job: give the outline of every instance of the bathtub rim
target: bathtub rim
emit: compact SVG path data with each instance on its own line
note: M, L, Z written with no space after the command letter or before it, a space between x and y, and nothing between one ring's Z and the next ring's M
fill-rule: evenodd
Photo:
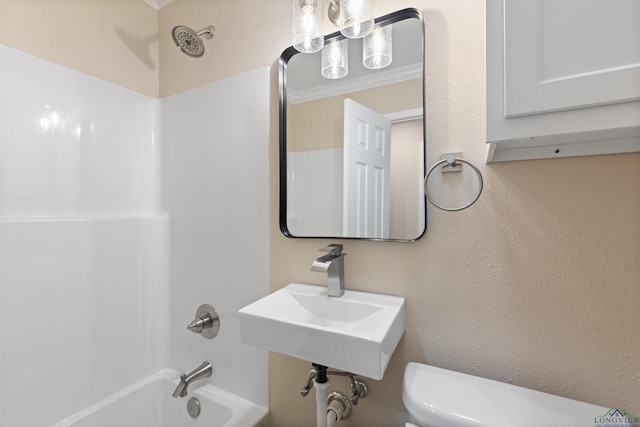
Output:
M228 408L233 412L227 423L231 426L245 426L249 422L254 426L258 425L265 420L269 412L267 408L211 384L207 384L194 388L193 394L208 399ZM167 368L159 371L95 403L52 425L51 427L69 427L86 417L140 389L156 381L166 381L177 384L179 380L180 373L172 369Z

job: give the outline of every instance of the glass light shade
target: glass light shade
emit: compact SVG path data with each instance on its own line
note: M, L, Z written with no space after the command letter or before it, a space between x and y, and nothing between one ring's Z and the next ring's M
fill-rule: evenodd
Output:
M392 25L387 25L382 27L376 27L373 32L364 38L363 43L363 65L369 69L381 69L386 67L392 63Z
M322 2L318 0L293 0L292 5L292 9L293 23L292 27L293 37L293 47L300 52L305 53L313 53L321 50L324 44L324 38L321 29L321 25L323 20L322 11Z
M374 25L373 8L371 0L340 0L340 8L342 16L342 26L339 31L346 37L351 38L360 38L364 37L372 32Z
M348 39L343 39L339 40L333 40L326 45L322 51L321 60L321 73L325 78L332 79L338 79L347 75L348 71Z

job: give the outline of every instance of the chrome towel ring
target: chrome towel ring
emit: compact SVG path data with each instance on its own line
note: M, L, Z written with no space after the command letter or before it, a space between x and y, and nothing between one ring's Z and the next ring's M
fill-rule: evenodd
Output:
M437 162L430 168L425 177L424 182L424 192L427 199L436 207L445 211L461 211L473 205L479 198L483 189L483 180L482 175L478 168L469 162L461 158L456 157L453 155L446 155L445 158ZM427 183L431 173L439 166L444 164L443 168L455 168L460 163L466 164L474 170L478 178L478 188L476 193L471 201L463 206L451 208L440 205L434 201L429 193Z

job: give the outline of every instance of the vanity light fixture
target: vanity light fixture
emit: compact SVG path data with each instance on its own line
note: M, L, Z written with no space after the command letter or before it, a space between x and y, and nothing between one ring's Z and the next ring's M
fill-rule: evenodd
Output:
M296 50L303 53L312 53L320 51L324 44L324 38L321 30L323 18L322 15L322 4L320 0L293 0L292 4L293 16L293 23L292 27L293 33L293 45Z
M367 35L363 41L363 64L366 68L373 69L381 69L387 67L392 61L392 26L390 25L376 27L371 34Z
M293 38L293 48L302 53L313 53L323 50L321 58L321 73L325 78L338 79L348 75L348 38L365 38L363 52L363 63L365 67L372 69L384 68L391 63L391 28L380 28L375 35L371 36L375 25L373 14L372 0L329 0L328 13L329 20L340 29L341 35L347 38L340 40L335 39L329 42L325 48L325 39L322 34L323 8L321 0L292 0L293 22L292 26Z
M344 38L345 39L333 39L326 45L322 51L321 60L321 73L323 77L330 79L338 79L347 75L348 71L348 39Z
M374 27L374 22L372 0L339 0L341 19L339 23L340 32L347 38L362 38L371 33ZM333 3L338 0L332 0Z
M313 53L321 50L324 44L324 39L322 34L323 10L322 0L292 0L293 23L292 27L293 33L293 47L301 53ZM373 6L373 0L329 0L328 13L329 19L340 31L346 38L363 38L372 32L374 27Z

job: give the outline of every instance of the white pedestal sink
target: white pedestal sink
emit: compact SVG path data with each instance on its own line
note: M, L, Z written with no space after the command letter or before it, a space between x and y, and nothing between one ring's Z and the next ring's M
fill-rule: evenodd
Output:
M239 310L241 342L322 365L378 380L382 379L389 360L405 330L405 300L401 297L347 290L342 297L328 297L326 287L293 283Z

